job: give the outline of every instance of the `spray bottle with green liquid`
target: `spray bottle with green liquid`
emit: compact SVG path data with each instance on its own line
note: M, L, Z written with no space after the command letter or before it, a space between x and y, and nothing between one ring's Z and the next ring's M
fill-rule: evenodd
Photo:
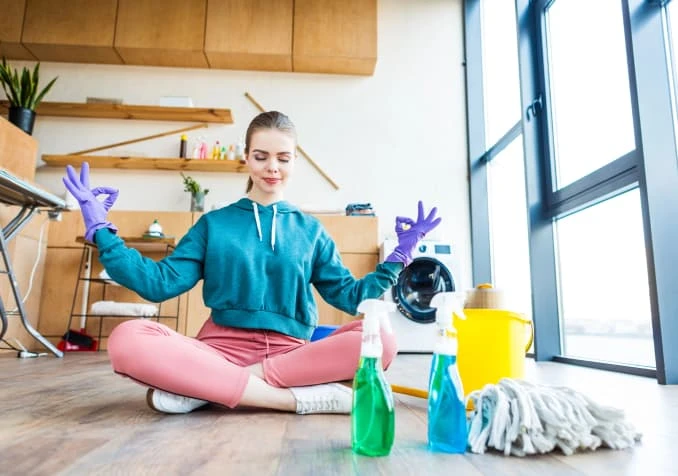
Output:
M352 428L352 450L356 453L369 456L383 456L389 454L394 441L395 425L394 402L391 388L384 375L382 364L382 346L380 330L382 323L386 331L391 331L388 316L389 310L395 310L395 304L375 299L367 299L358 306L358 312L364 313L360 361L355 376L353 385Z
M461 293L449 292L436 294L431 301L431 307L437 308L436 319L438 334L434 349L429 381L428 412L428 446L430 450L451 453L464 453L467 446L467 430L466 407L464 400L464 392L457 364L457 333L453 323L454 315L464 319L463 308L463 297Z

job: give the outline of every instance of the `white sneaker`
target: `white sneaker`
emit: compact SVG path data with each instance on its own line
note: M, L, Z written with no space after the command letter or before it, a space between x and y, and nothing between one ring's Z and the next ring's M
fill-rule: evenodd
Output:
M209 402L193 398L178 395L156 389L148 388L146 399L149 407L159 412L174 414L188 413L198 408L207 404Z
M302 414L325 413L350 414L352 406L352 389L343 385L336 383L324 384L300 387L294 387L290 388L297 402L296 414Z

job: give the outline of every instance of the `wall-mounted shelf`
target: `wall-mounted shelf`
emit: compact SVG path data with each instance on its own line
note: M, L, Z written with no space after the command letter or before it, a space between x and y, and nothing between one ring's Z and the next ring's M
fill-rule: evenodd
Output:
M222 172L247 173L247 166L239 161L225 160L208 160L173 158L156 158L134 157L104 156L62 155L43 155L42 160L50 167L63 167L70 165L77 167L81 166L83 162L88 162L91 168L136 169L165 170L176 170Z
M142 105L69 103L60 102L41 102L36 111L38 116L97 118L143 120L198 122L233 124L233 119L230 109L184 107L173 107ZM8 101L0 101L0 108L6 111L9 107Z

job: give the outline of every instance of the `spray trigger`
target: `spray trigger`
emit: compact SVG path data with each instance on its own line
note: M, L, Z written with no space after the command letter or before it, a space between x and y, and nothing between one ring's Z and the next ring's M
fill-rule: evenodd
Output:
M461 319L466 319L463 309L464 303L464 297L463 293L457 292L443 292L435 295L432 299L430 305L437 309L436 314L436 321L440 329L446 329L451 335L456 335L456 331L453 324L453 319L455 315Z
M381 327L388 333L393 333L389 317L389 313L395 312L397 308L395 303L374 299L368 299L361 302L358 306L357 311L365 315L363 326L377 327L377 328Z

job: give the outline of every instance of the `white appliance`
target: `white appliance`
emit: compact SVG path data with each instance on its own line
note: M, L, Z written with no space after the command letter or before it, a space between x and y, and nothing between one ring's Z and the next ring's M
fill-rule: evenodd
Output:
M413 254L413 262L401 271L396 285L386 290L383 297L384 301L395 302L398 309L389 317L397 340L399 353L432 353L436 335L435 320L435 308L430 308L430 301L436 293L462 290L459 261L455 249L450 243L430 240L421 240ZM380 248L380 262L384 260L394 249L398 243L396 238L384 240Z

